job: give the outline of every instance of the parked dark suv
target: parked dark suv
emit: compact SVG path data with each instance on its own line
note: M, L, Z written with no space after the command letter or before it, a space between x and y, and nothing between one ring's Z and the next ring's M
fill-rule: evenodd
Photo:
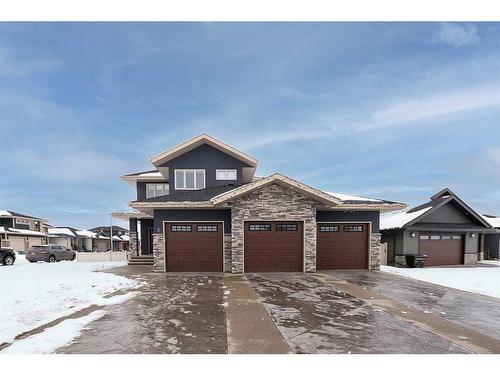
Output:
M50 244L48 245L37 245L30 247L26 253L26 259L31 263L39 261L54 262L64 260L68 260L73 261L76 257L76 252L72 250L68 249L64 246Z
M1 247L0 250L0 264L7 265L13 265L16 259L16 257L15 253L13 249L9 247Z

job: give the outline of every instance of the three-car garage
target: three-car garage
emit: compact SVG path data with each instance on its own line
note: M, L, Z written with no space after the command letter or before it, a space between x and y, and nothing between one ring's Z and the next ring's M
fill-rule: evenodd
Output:
M304 272L304 221L244 221L244 272ZM223 222L166 222L164 224L166 260L166 272L223 272L224 243ZM316 229L316 269L320 270L339 269L366 269L368 265L369 236L370 226L366 223L318 223Z

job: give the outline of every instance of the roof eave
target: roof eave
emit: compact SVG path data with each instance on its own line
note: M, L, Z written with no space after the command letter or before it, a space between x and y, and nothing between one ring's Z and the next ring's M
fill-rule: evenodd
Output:
M335 208L337 209L356 210L374 210L384 212L389 212L401 210L407 208L407 204L401 204L396 204L342 204Z
M275 173L271 175L229 191L211 199L211 202L216 206L238 197L259 189L267 185L274 183L287 186L291 189L311 198L323 204L330 206L339 206L343 202L329 194L326 193L283 175L278 173Z

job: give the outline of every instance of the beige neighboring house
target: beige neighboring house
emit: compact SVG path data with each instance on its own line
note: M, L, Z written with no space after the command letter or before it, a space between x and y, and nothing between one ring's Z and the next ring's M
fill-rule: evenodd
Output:
M8 210L0 210L0 237L2 246L11 247L16 251L24 251L34 245L46 244L48 236L47 231L48 225L46 220L36 217L23 214Z
M96 236L96 234L92 232L84 230L80 230L75 228L69 227L53 227L48 229L48 239L49 243L64 246L69 249L85 252L86 251L93 251L93 240Z

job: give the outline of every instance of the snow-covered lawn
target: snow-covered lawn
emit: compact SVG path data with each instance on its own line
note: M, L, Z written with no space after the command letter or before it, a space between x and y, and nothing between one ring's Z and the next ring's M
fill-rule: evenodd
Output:
M138 284L134 281L114 274L94 271L103 270L124 265L124 262L90 263L81 263L64 261L57 263L36 263L32 264L26 261L24 256L19 255L14 266L0 266L0 310L2 314L2 326L0 330L0 343L13 341L18 334L25 332L89 306L93 304L104 305L121 302L124 296L118 296L106 299L102 297L117 290L137 288ZM60 324L47 330L54 332L62 329ZM49 332L44 334L49 336L54 334ZM100 315L94 313L93 318ZM66 327L72 323L65 323Z
M500 262L487 261L487 264L498 265L498 267L450 268L399 268L388 266L381 266L381 271L395 274L436 284L493 297L500 298Z

